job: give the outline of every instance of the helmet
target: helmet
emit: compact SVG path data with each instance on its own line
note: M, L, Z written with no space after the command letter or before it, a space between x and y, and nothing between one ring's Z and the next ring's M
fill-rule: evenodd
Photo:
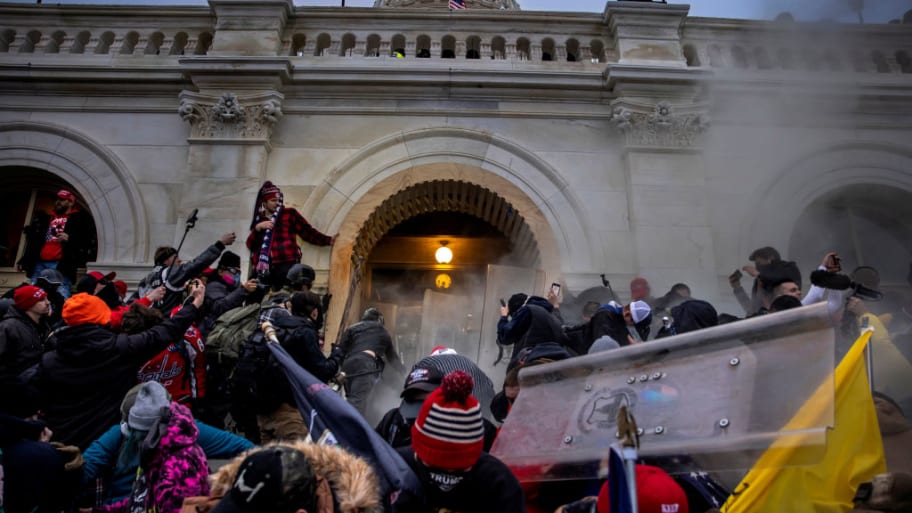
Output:
M286 280L293 289L298 289L304 286L311 287L315 277L315 272L313 268L305 264L294 264L287 273Z

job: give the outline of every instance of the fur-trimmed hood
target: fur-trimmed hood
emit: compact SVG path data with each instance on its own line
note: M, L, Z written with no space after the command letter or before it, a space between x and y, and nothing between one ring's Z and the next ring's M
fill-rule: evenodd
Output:
M329 482L334 496L339 506L337 513L368 513L382 511L382 505L379 482L371 466L364 460L338 447L318 445L302 441L273 444L295 448L305 454L318 476L324 478ZM247 455L270 446L268 445L250 450L238 456L211 477L211 497L219 497L226 495L233 485L238 469Z

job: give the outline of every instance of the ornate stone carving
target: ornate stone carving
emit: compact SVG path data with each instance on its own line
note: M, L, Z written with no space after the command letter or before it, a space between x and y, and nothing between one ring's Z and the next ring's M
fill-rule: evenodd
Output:
M283 115L281 108L282 95L276 93L239 98L236 94L228 92L216 97L186 92L181 94L181 101L178 111L179 117L191 125L190 139L202 142L207 140L246 141L268 141L274 126Z
M448 9L448 0L375 0L374 7L393 8L423 8ZM520 4L515 0L466 0L467 9L513 10L520 10Z
M651 112L643 112L628 106L621 106L615 107L612 113L611 121L619 131L625 135L627 144L633 146L672 147L678 148L694 146L698 137L709 127L709 119L705 114L699 113L678 114L674 112L674 108L667 102L659 102Z

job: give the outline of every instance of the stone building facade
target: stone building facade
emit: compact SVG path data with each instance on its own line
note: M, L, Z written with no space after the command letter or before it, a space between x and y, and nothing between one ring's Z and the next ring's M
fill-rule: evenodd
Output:
M325 233L339 235L333 249L305 247L305 257L340 304L359 289L350 285L360 265L394 226L420 213L446 210L471 215L496 228L509 244L498 262L542 269L541 282L561 281L569 295L596 285L604 273L623 297L632 276L647 276L658 294L676 282L687 282L695 294L734 312L726 278L756 247L772 245L807 269L824 249L839 249L847 261L884 266L885 286L901 286L909 257L912 181L912 24L843 25L694 18L686 5L608 1L602 13L523 12L512 2L470 1L468 10L451 12L434 3L389 1L374 8L296 8L290 0L210 0L208 7L0 5L0 178L26 207L7 206L8 253L16 249L15 232L35 205L35 192L66 183L95 216L99 252L89 268L113 270L133 283L150 268L154 247L179 242L187 215L197 207L201 221L185 242L184 255L198 252L228 229L246 236L257 188L266 178L282 186L288 202ZM330 330L340 322L341 308L330 312ZM22 278L5 267L6 287Z

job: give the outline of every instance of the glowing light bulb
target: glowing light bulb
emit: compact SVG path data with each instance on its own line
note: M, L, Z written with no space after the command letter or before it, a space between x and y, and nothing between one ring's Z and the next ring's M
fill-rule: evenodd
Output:
M441 241L441 247L437 249L435 253L435 257L436 261L440 264L448 264L452 261L453 257L453 251L445 246L449 241Z

